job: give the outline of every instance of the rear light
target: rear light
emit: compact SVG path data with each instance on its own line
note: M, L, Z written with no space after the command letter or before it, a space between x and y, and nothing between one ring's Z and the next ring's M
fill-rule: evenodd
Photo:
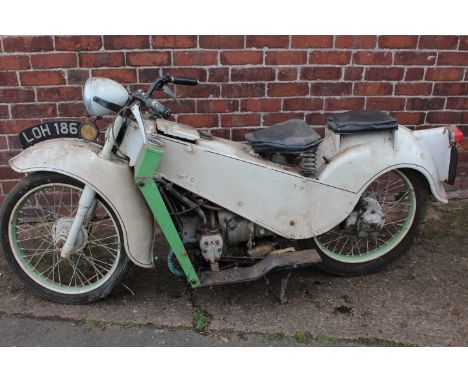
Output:
M449 131L449 135L451 144L455 145L458 143L462 142L464 138L464 135L461 129L456 126L450 126L448 127Z

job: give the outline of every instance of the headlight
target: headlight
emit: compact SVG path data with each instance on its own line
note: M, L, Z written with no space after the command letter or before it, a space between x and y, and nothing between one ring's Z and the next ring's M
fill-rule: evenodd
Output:
M87 112L92 116L104 116L113 112L109 109L94 101L94 97L98 97L106 101L122 107L125 106L129 98L129 95L126 89L118 83L112 80L104 78L89 78L85 84L83 98Z

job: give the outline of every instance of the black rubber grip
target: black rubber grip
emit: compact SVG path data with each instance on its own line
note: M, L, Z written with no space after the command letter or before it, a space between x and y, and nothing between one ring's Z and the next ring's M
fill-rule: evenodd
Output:
M172 81L174 84L182 85L195 86L199 84L199 81L196 79L189 78L183 77L174 77L173 76Z

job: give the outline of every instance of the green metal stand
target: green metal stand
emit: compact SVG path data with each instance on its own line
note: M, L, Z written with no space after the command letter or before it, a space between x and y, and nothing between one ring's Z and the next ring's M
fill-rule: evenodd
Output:
M180 237L153 178L164 153L164 149L148 145L145 145L140 154L135 167L135 181L153 214L162 231L169 243L189 283L193 288L201 286L201 283L189 257L188 256Z

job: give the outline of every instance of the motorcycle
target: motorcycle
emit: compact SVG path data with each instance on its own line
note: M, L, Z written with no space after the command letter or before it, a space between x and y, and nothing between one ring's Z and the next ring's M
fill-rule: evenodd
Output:
M146 268L155 267L154 247L155 221L172 248L166 259L173 275L185 278L192 288L255 280L272 271L284 271L316 264L325 271L339 275L360 275L376 271L406 253L423 224L425 200L428 193L443 204L448 202L443 183L453 184L456 175L457 145L463 138L461 130L453 126L414 131L399 125L395 119L383 112L368 110L339 113L328 118L323 138L302 120L292 120L245 134L246 142L230 141L170 120L171 111L152 97L153 91L160 91L179 102L169 84L197 86L198 80L165 76L155 80L146 91L129 92L121 84L105 78L91 78L86 81L83 99L89 115L97 117L117 114L106 130L104 144L95 143L100 133L94 123L65 120L45 122L22 131L19 138L25 150L9 161L16 172L28 174L10 192L1 209L0 246L9 267L33 292L54 301L64 303L88 303L107 296L124 278L132 264ZM286 276L281 287L284 298Z

